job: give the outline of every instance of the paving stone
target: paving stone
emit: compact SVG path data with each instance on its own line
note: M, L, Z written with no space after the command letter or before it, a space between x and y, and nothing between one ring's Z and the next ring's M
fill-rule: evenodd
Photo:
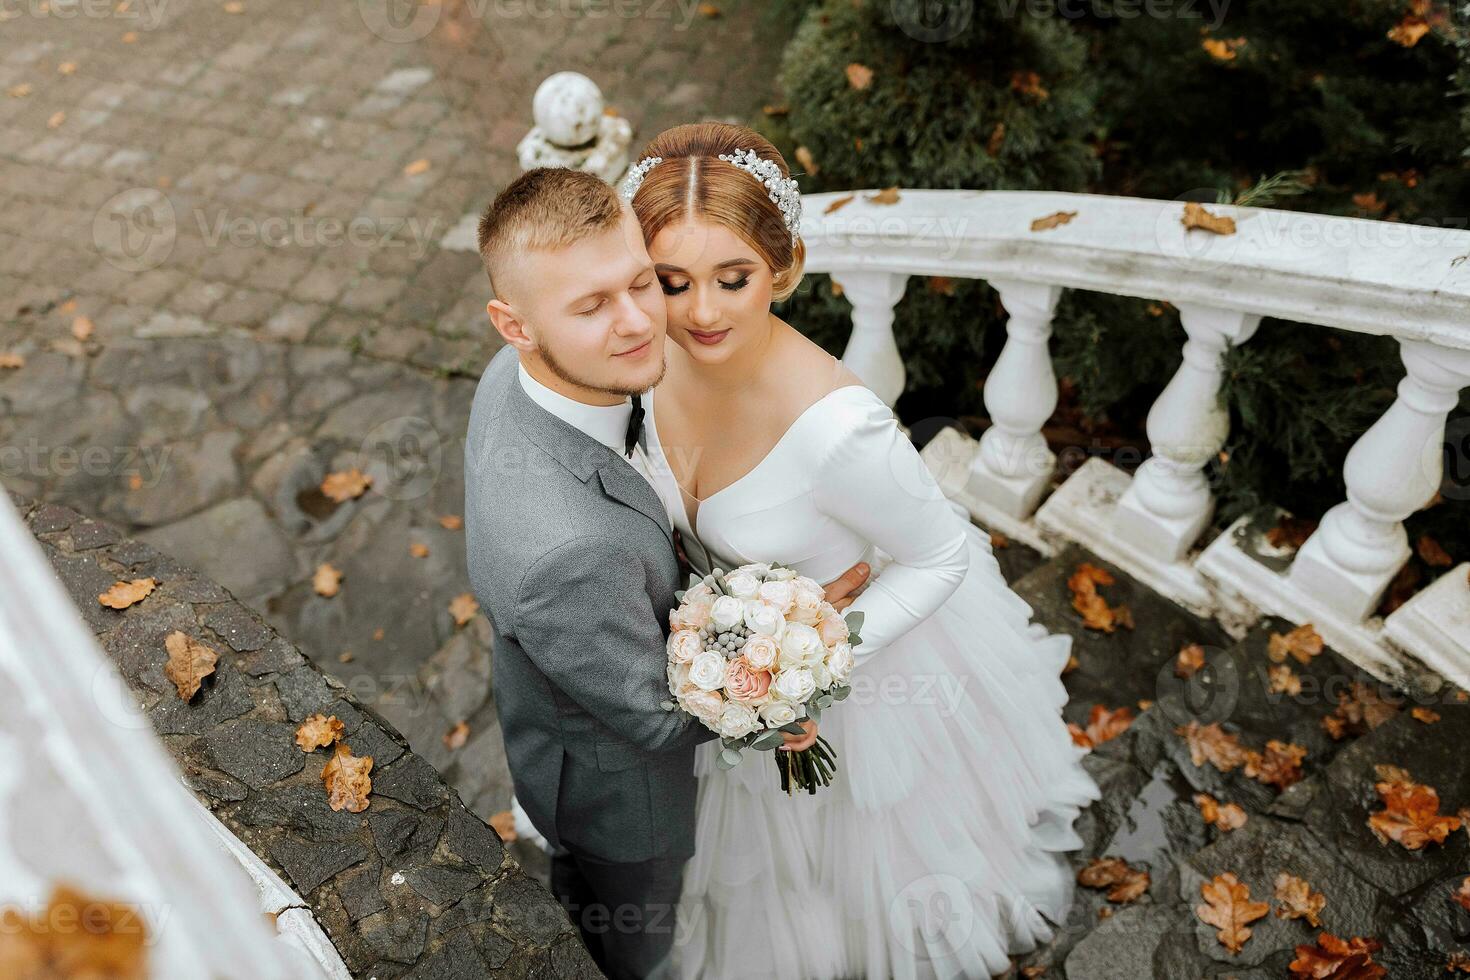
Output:
M280 835L268 845L269 854L285 871L289 880L303 897L308 897L321 885L342 871L367 859L367 851L359 845L348 843L314 843Z
M288 542L259 503L251 498L238 498L223 502L191 516L144 532L139 535L144 541L196 567L238 596L249 597L274 588L295 573L297 562Z
M430 865L409 869L403 873L408 883L417 893L436 906L447 907L458 901L483 881L482 876L478 873L457 870L450 868Z
M444 828L444 818L400 808L372 807L367 817L375 849L385 862L392 863L406 854L415 852L432 853ZM374 793L379 792L375 779Z
M373 793L406 803L421 810L427 810L443 802L447 796L445 787L435 770L418 756L408 755L385 769L380 777L375 774L373 782Z
M301 771L305 762L305 756L294 743L295 728L289 725L248 720L237 720L226 723L198 740L190 750L200 761L237 779L253 789L259 789Z

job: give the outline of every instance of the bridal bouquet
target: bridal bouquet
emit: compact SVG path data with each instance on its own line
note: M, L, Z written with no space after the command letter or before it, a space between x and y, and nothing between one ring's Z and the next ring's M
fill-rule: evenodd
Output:
M844 617L824 598L824 589L813 580L781 566L755 562L725 573L718 569L701 579L691 575L690 587L677 595L681 605L670 613L671 632L667 643L669 688L674 700L663 702L667 710L682 709L722 737L718 765L725 770L739 764L743 748L772 752L784 743L783 733L802 734L802 719L818 720L822 711L850 694L849 678L854 664L853 646L860 642L861 612ZM815 793L818 786L829 785L836 768L832 747L819 735L815 746L801 752L774 752L783 791Z

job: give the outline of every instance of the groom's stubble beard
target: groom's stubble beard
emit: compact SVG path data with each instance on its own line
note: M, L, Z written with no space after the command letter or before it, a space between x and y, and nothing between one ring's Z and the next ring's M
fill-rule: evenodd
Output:
M667 367L667 361L661 359L657 376L645 386L637 389L615 386L610 386L590 381L570 371L552 352L550 348L543 343L538 343L537 351L547 368L562 381L589 390L618 397L640 396L651 390L662 381Z

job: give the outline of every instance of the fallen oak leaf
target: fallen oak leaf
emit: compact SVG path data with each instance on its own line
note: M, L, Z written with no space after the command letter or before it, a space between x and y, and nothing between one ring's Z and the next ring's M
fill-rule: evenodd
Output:
M1192 643L1182 647L1176 657L1174 670L1175 676L1184 679L1191 677L1205 664L1204 648L1198 643Z
M463 518L458 515L444 515L439 518L439 522L442 527L448 530L460 530L463 526Z
M1434 724L1441 720L1441 716L1436 712L1429 708L1420 706L1412 709L1410 713L1414 719L1424 724Z
M1301 679L1287 664L1281 664L1268 667L1269 688L1272 693L1284 693L1294 697L1301 694L1303 689Z
M1082 886L1097 889L1107 888L1106 898L1111 902L1118 903L1133 902L1147 892L1151 880L1148 871L1133 868L1120 858L1103 857L1094 859L1077 872L1076 879Z
M9 352L0 352L0 369L18 369L24 367L26 360L25 356L17 353Z
M898 186L891 186L881 190L875 194L865 198L866 201L872 204L883 205L892 205L900 202L900 194Z
M181 631L176 630L167 635L164 646L170 656L164 669L165 675L175 686L180 699L187 702L198 692L204 679L214 673L218 658L218 653L205 644Z
M479 611L479 605L472 593L464 593L455 597L449 604L448 608L454 620L456 627L464 626L472 620Z
M330 598L336 596L340 590L340 585L343 578L343 573L330 563L322 563L317 569L313 577L313 589L319 595Z
M430 550L427 545L419 542L414 542L410 544L409 551L411 556L417 558L425 558L430 554Z
M1189 748L1193 765L1201 768L1207 760L1220 772L1229 772L1247 763L1248 750L1241 746L1236 735L1225 732L1218 721L1203 725L1192 719L1187 725L1175 727L1175 732L1184 738Z
M340 503L360 497L373 484L373 478L355 467L348 470L330 473L325 477L320 485L321 492L336 503Z
M871 84L874 74L871 68L859 63L849 63L844 70L849 85L853 90L860 91L867 89Z
M1321 924L1319 916L1326 904L1326 896L1319 892L1313 892L1308 882L1301 878L1281 871L1276 878L1274 894L1279 903L1275 913L1279 918L1292 919L1304 919L1315 928L1320 928Z
M371 788L370 772L373 765L373 756L355 757L346 743L338 742L333 756L327 763L322 772L321 777L328 794L329 807L335 811L361 812L368 807Z
M1324 646L1322 638L1315 630L1313 624L1305 623L1284 634L1272 633L1268 640L1267 656L1274 663L1283 663L1289 655L1304 665L1310 664L1311 660L1322 653Z
M1377 940L1358 937L1345 941L1327 932L1321 932L1316 945L1297 945L1295 949L1296 957L1288 966L1292 977L1316 980L1327 978L1340 978L1344 980L1375 980L1387 976L1387 972L1382 966L1372 963L1372 953L1382 948Z
M125 609L141 601L154 591L157 584L156 580L150 577L131 580L127 582L121 581L116 582L105 592L98 596L98 600L101 605L118 610Z
M1449 567L1454 563L1453 558L1436 540L1426 534L1419 537L1416 543L1416 553L1426 564L1432 567Z
M518 839L518 835L515 829L515 820L512 811L501 811L492 815L489 821L489 825L505 843L512 843Z
M1232 803L1222 804L1210 794L1198 793L1194 797L1194 801L1206 823L1214 826L1223 831L1229 831L1240 828L1247 822L1248 814L1238 804Z
M1078 211L1059 211L1033 220L1030 224L1030 230L1034 232L1048 230L1068 223L1077 216Z
M1238 954L1252 934L1249 924L1267 915L1269 911L1268 903L1250 901L1249 887L1238 880L1232 872L1225 872L1200 885L1200 891L1204 902L1194 908L1199 920L1216 927L1218 940L1233 954Z
M446 732L443 736L443 742L446 748L452 751L461 748L466 744L470 731L470 727L466 721L460 721Z
M799 145L794 152L798 164L804 172L810 175L815 175L820 172L820 168L809 148L804 145Z
M1386 808L1369 815L1368 826L1382 845L1392 840L1408 850L1420 850L1430 842L1443 844L1448 834L1463 826L1460 816L1439 815L1440 797L1434 788L1414 781L1407 772L1397 767L1380 766L1376 769L1380 778L1374 786Z
M431 169L432 165L431 161L425 157L412 162L405 167L403 171L404 175L409 177L421 175Z
M318 713L306 718L296 731L295 740L303 752L309 753L318 748L330 746L345 737L345 725L334 715L325 715Z
M1213 214L1197 202L1190 201L1185 203L1181 220L1186 230L1198 229L1221 235L1230 235L1236 232L1234 219L1228 216Z
M1466 877L1461 883L1460 887L1451 896L1452 900L1468 911L1470 911L1470 877Z
M1304 778L1300 765L1309 750L1302 746L1273 739L1268 741L1264 754L1246 750L1245 775L1267 785L1273 785L1283 790Z

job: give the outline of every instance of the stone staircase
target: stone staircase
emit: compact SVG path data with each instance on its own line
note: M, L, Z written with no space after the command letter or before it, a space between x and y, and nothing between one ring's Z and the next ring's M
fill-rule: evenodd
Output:
M1418 852L1377 842L1366 821L1379 808L1374 764L1395 764L1440 792L1442 815L1470 806L1470 700L1450 686L1436 694L1393 692L1329 648L1305 665L1288 660L1304 687L1295 697L1271 692L1266 650L1271 633L1293 628L1282 620L1266 620L1237 642L1214 622L1198 618L1080 548L1072 547L1049 559L1015 541L995 551L1005 575L1047 628L1071 634L1077 666L1063 677L1071 697L1063 716L1085 729L1091 708L1147 705L1123 735L1097 746L1084 762L1104 793L1076 824L1087 846L1070 856L1077 869L1098 857L1116 857L1151 873L1149 892L1132 904L1112 905L1101 891L1079 886L1067 920L1051 944L1017 960L1015 975L1073 980L1197 980L1219 976L1250 980L1287 977L1295 946L1315 943L1320 932L1377 939L1384 946L1373 958L1395 978L1445 978L1446 963L1454 951L1470 951L1470 913L1448 897L1470 873L1470 831L1462 829ZM1302 779L1283 792L1242 774L1193 765L1188 745L1174 730L1190 721L1218 722L1252 750L1274 738L1306 747ZM1254 935L1232 956L1195 912L1201 884L1228 870L1249 887L1252 901L1271 902L1273 913L1250 924ZM1099 588L1111 606L1129 605L1136 627L1106 633L1083 627L1066 582L1083 560L1108 569L1116 583ZM1334 741L1321 724L1355 680L1371 684L1383 698L1404 697L1396 715L1368 732ZM1283 871L1303 878L1327 899L1320 927L1275 915L1274 880ZM1225 833L1204 822L1194 801L1196 792L1238 804L1249 813L1244 827ZM1190 642L1203 646L1207 666L1186 682L1172 670L1179 649ZM1409 709L1422 705L1441 716L1431 724L1414 719Z

